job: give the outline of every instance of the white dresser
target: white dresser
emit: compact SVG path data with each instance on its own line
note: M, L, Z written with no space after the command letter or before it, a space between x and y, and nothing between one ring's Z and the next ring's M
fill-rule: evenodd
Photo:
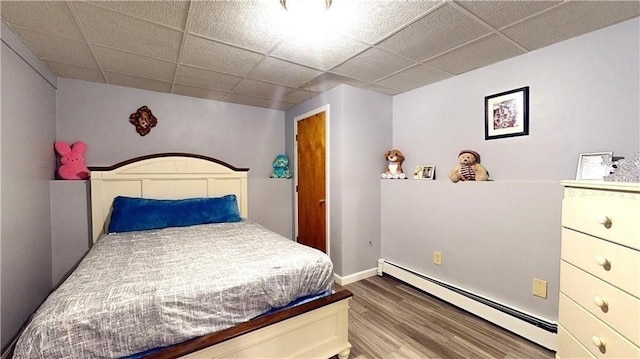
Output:
M561 267L557 358L563 359L586 358L640 358L640 183L597 182L591 181L563 181L564 195L562 206L562 230Z

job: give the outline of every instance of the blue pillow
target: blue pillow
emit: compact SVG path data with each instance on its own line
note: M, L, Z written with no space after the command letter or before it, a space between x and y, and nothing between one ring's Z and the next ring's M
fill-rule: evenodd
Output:
M199 224L212 223L238 222L242 220L238 210L236 195L227 195L222 197L210 198L196 198L172 200L137 198L118 196L113 200L111 219L107 233L112 233L187 226Z

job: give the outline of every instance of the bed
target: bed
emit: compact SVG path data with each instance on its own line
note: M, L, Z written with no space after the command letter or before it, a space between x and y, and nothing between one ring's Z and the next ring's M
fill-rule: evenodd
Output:
M91 168L91 210L93 247L67 280L51 294L31 319L19 339L14 352L14 358L100 357L157 358L311 358L348 357L351 346L348 341L348 305L352 294L347 290L332 292L333 270L329 258L319 251L295 243L248 220L247 169L236 168L218 160L194 154L166 153L132 159L109 167ZM202 223L201 212L190 209L203 204L216 210L205 213L216 218ZM186 215L162 216L167 210Z

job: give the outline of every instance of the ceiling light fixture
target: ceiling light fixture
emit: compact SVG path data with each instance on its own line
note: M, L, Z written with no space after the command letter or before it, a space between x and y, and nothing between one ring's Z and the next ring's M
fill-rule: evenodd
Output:
M332 0L280 0L281 5L288 11L294 13L319 13L328 10L332 3Z

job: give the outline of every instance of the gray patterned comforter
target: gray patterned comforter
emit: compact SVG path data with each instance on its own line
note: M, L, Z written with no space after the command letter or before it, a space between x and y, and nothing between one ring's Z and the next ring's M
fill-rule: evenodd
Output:
M247 321L273 308L282 307L299 297L330 290L333 282L333 267L329 258L319 251L293 242L252 222L203 225L107 235L100 239L69 278L51 294L34 315L17 342L14 358L110 358L126 356L153 348L174 344Z

